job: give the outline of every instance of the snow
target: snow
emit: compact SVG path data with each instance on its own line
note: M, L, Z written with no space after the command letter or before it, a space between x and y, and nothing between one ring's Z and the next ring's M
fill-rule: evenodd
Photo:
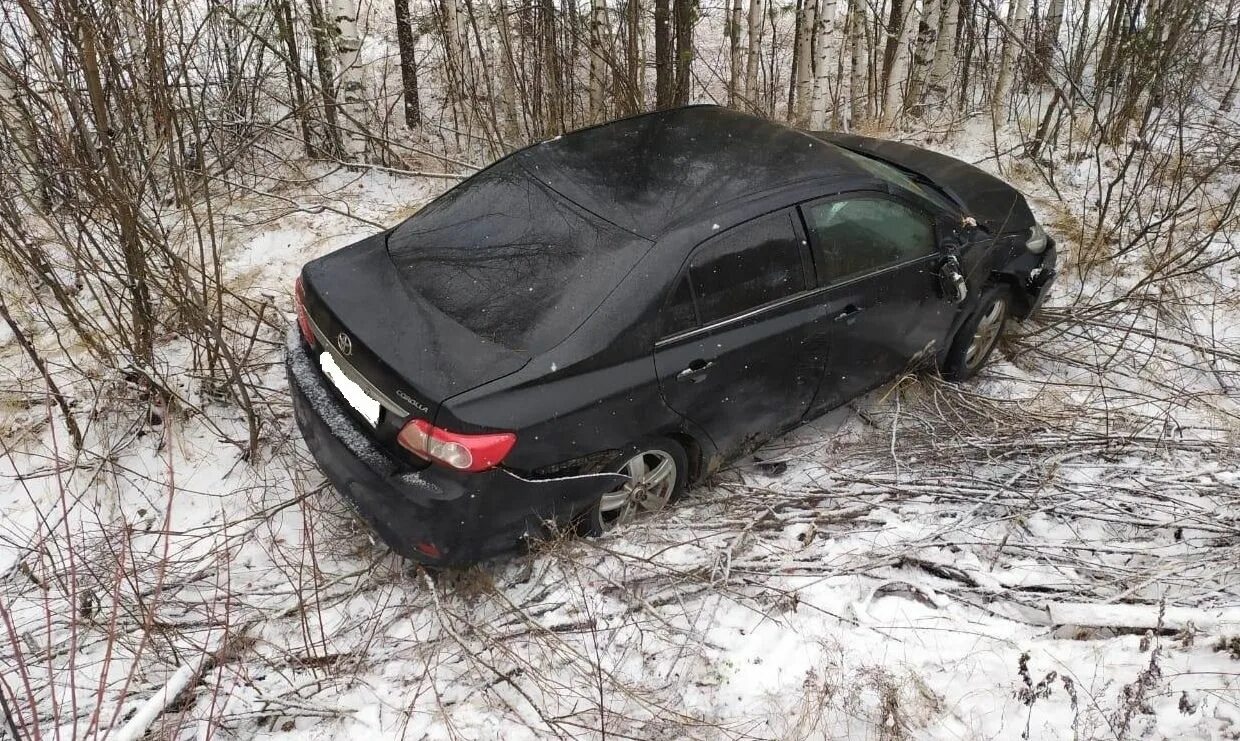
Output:
M205 414L170 414L157 426L104 407L75 466L55 465L68 438L16 343L0 340L0 621L0 679L25 723L34 695L44 736L86 736L95 707L114 736L150 723L155 737L678 738L1229 738L1240 729L1240 612L1240 477L1237 473L1237 273L1235 234L1210 244L1225 261L1173 287L1179 319L1160 317L1138 302L1119 317L1102 309L1140 280L1140 264L1119 265L1120 277L1081 272L1072 235L1059 234L1064 268L1040 324L1018 329L979 380L957 387L911 375L774 441L747 457L691 491L679 505L598 540L562 539L473 569L430 577L393 556L372 538L314 466L294 426L282 364L282 327L272 327L254 358L264 424L257 458L244 456L247 419L230 404L204 405ZM291 311L290 285L301 263L394 223L450 183L375 171L323 170L274 208L268 198L232 207L225 268L239 291L274 294L281 311ZM987 120L933 146L997 172ZM1100 173L1079 162L1058 173L1065 203L1086 203ZM1050 224L1060 202L1040 178L1010 171L1032 195L1034 212ZM168 704L187 685L190 702ZM1205 338L1225 351L1202 355Z

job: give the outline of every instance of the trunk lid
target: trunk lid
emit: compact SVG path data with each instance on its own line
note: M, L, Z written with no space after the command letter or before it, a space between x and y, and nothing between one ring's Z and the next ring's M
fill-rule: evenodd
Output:
M382 233L308 263L302 270L306 308L323 350L329 350L344 373L384 407L388 416L423 418L434 422L444 400L520 369L529 359L523 354L483 338L451 319L406 286L386 250L387 233Z

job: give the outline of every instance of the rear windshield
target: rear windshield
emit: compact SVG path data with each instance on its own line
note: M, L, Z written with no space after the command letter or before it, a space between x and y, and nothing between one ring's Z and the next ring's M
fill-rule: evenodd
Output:
M650 243L592 216L538 183L511 156L461 183L396 228L389 238L388 250L405 283L429 303L476 334L508 348L533 354L548 350L577 328L629 271Z

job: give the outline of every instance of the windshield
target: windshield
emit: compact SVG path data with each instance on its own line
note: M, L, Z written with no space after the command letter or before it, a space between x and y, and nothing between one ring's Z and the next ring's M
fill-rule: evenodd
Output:
M929 200L948 211L958 211L959 207L936 186L915 179L910 173L882 160L840 147L842 153L867 171L895 185Z
M389 237L388 250L405 284L436 308L476 334L508 348L533 354L548 350L577 328L600 304L648 248L649 243L592 216L539 183L510 156L461 183L396 228Z

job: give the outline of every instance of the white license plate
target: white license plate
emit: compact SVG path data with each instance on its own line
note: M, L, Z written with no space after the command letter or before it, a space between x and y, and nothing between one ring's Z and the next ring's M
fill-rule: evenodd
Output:
M368 394L356 383L347 377L337 364L331 354L323 351L320 356L320 364L325 374L340 392L345 399L372 427L377 426L380 414L380 403Z

